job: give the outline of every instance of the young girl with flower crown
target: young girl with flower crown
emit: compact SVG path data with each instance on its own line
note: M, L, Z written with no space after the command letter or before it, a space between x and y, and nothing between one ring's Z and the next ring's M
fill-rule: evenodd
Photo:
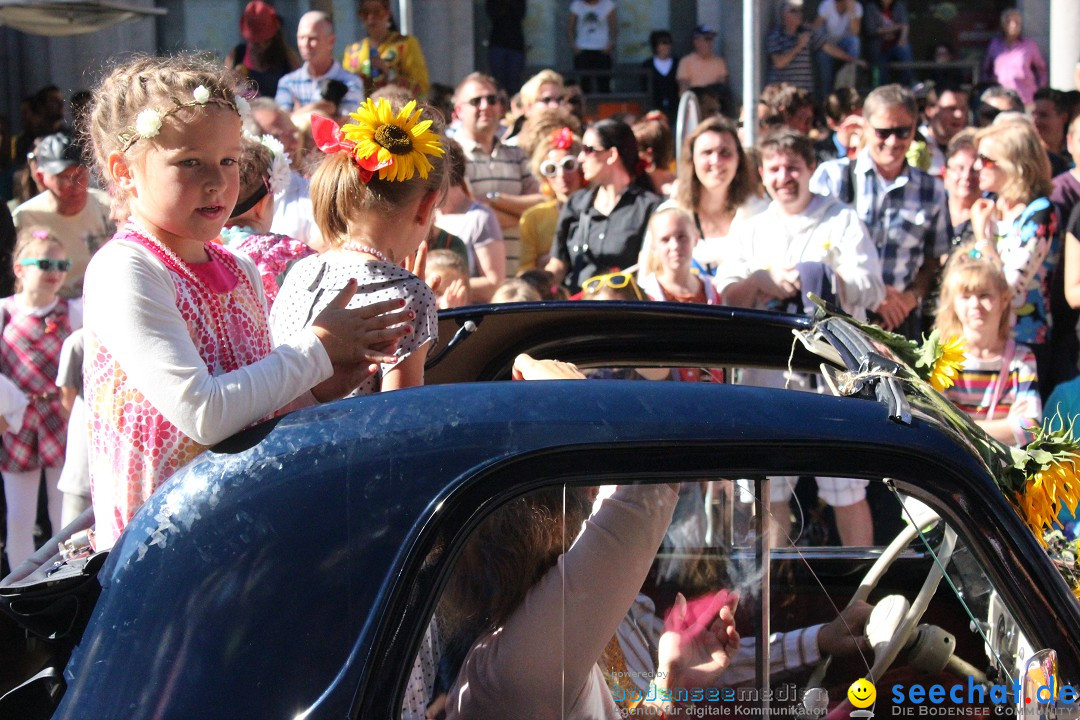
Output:
M425 359L437 336L437 299L425 281L400 265L414 255L428 236L438 205L446 193L444 150L432 125L434 112L418 108L412 100L397 112L384 97L376 101L369 99L350 116L357 122L338 127L333 121L316 115L312 119L312 131L316 144L325 156L312 178L310 188L315 221L330 249L321 255L300 260L288 273L270 318L274 334L288 334L303 328L335 295L349 278L358 279L359 291L350 302L350 308L393 298L403 298L415 315L411 335L403 341L394 359L383 364L379 373L354 390L358 394L422 385Z
M1012 340L1011 291L1005 275L999 265L973 245L957 247L946 266L942 283L936 326L943 338L962 337L965 343L965 359L953 386L945 390L945 395L989 434L1005 444L1023 446L1031 441L1033 429L1041 422L1042 408L1038 387L1035 356L1030 348Z
M99 547L110 547L141 504L169 477L208 446L281 409L339 396L376 369L371 363L386 359L409 329L401 324L412 314L397 300L349 312L343 307L355 290L355 282L346 282L306 330L271 341L261 280L252 262L215 242L238 197L242 115L247 102L235 93L232 72L193 57L137 58L109 74L99 86L90 120L95 157L117 200L130 211L130 219L93 259L86 273L86 350L84 391L90 431L89 465Z
M245 134L239 166L240 188L237 202L221 234L223 242L229 247L245 254L254 261L259 270L268 307L272 307L286 271L291 264L314 253L304 243L288 236L270 232L274 214L276 196L284 193L290 179L289 158L281 142L269 134L256 138Z
M32 230L25 234L13 254L13 266L16 279L16 294L0 301L0 373L10 378L29 400L20 430L3 434L0 462L7 508L7 541L5 546L10 567L14 569L34 552L33 536L40 479L44 467L47 491L49 519L54 531L60 530L62 495L57 486L65 454L66 421L55 382L62 344L69 335L83 323L81 303L61 298L58 294L70 265L64 246L44 230Z

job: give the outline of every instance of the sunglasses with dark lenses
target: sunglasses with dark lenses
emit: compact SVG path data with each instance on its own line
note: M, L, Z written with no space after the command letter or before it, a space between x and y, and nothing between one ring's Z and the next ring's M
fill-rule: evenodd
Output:
M880 140L885 140L894 135L901 140L905 140L912 136L914 128L910 126L900 126L902 127L884 128L873 128L876 137Z
M604 287L619 290L630 286L637 299L643 300L644 298L634 278L632 273L618 272L593 276L585 280L581 286L584 294L591 295L599 293Z
M545 96L537 99L537 102L549 105L557 105L561 104L563 100L560 96Z
M997 161L990 158L980 153L977 156L977 160L981 167L990 168L995 168L997 165Z
M571 173L579 169L579 164L575 156L567 155L559 161L546 161L539 166L540 173L546 177L554 177L559 173L560 169L564 173Z
M581 147L582 152L587 155L590 155L596 153L605 152L610 148L599 148L591 146L586 144L582 144Z
M69 270L71 266L71 260L55 260L47 258L24 258L19 261L20 266L37 266L41 271L48 272L55 269L61 272L65 272Z
M485 101L489 106L494 106L499 100L498 95L494 94L488 94L475 97L467 100L467 103L475 108L479 109Z

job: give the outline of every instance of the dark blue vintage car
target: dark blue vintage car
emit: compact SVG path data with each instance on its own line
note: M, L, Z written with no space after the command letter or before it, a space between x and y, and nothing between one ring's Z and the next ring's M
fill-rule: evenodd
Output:
M0 700L0 710L25 718L395 718L415 716L406 696L438 627L437 608L467 538L497 508L530 492L555 487L682 482L679 510L636 603L659 618L675 597L725 587L742 592L736 624L744 640L735 667L716 684L725 691L696 703L698 715L820 713L844 699L851 682L870 673L877 686L877 717L918 707L940 716L956 711L1014 714L1033 655L1047 674L1055 650L1059 684L1080 679L1080 605L1045 552L1005 498L968 440L946 424L928 401L890 375L888 354L847 323L714 307L657 304L583 303L465 308L443 314L426 386L349 400L297 412L246 431L206 453L168 482L138 513L97 573L101 596L80 591L66 626L27 634L4 615L0 691L38 675ZM869 479L877 540L873 548L809 544L810 529L830 528L830 510L797 488L791 502L770 506L774 483L825 476ZM777 655L784 633L833 620L853 597L867 597L897 617L880 619L874 653L837 659L827 668ZM727 383L616 380L507 382L514 357L523 351L625 376L640 368L703 367L722 371ZM812 374L878 368L846 396L738 384L754 368ZM769 544L771 518L789 509L796 543ZM1075 716L1067 702L1052 706L1026 703L1046 717ZM561 707L521 707L516 717L560 717ZM968 686L1009 688L1006 699L968 693ZM537 667L558 666L558 658L537 658ZM945 688L944 701L933 702L935 684Z

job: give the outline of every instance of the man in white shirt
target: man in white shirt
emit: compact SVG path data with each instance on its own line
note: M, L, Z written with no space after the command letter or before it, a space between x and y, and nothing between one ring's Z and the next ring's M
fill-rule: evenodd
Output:
M838 304L853 315L865 317L867 309L877 307L886 296L876 249L855 210L836 199L810 192L810 180L817 162L812 141L808 137L788 128L765 136L760 143L762 181L773 201L765 211L749 220L731 244L731 258L717 272L717 286L727 304L764 308L775 301L801 300L803 292L833 290ZM873 524L866 493L867 480L817 477L819 497L833 507L841 543L860 546L873 544ZM781 387L790 380L782 372L746 370L742 382L750 384ZM791 496L795 478L775 478L771 490L773 503L786 503ZM790 526L789 513L777 512L775 541L785 542ZM819 288L807 287L808 282L819 282ZM792 378L796 385L807 378Z
M99 190L89 188L89 169L81 163L80 154L71 137L63 133L56 133L42 138L35 147L34 156L37 163L36 178L47 190L17 206L12 215L16 231L21 235L35 228L42 228L63 244L71 267L60 290L62 296L72 298L81 296L83 276L90 257L115 233L115 225L111 218L111 204L107 194Z
M268 98L256 98L251 101L251 116L245 128L252 135L268 134L280 141L289 157L292 169L288 185L283 194L275 197L274 209L271 232L283 234L301 241L317 252L324 250L320 233L313 220L308 180L297 171L300 163L301 148L296 128L288 114Z

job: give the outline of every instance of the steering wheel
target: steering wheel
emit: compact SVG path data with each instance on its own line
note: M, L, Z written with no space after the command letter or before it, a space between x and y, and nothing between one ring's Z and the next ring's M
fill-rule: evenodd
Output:
M908 643L937 588L948 564L956 544L956 533L950 528L946 528L943 540L937 552L938 562L934 562L913 602L887 642L875 649L875 660L866 677L873 684L886 672L900 652ZM940 521L939 515L922 505L916 513L912 511L909 523L894 539L866 573L848 605L867 599L880 580L900 554L920 532L924 531ZM822 658L808 679L807 688L819 688L823 686L824 677L832 659L830 655Z

